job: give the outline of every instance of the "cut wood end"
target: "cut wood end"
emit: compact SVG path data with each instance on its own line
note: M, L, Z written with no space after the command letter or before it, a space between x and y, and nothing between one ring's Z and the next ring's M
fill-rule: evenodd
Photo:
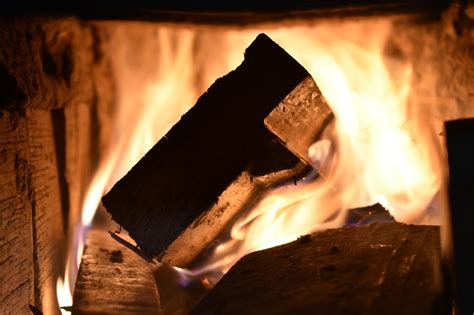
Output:
M323 130L333 118L333 113L312 77L309 74L305 79L300 82L278 105L264 120L265 126L292 152L301 159L310 165L313 163L308 153L309 148L320 136Z
M193 314L314 314L315 310L322 314L352 314L356 309L359 314L421 314L432 315L434 310L439 309L441 285L439 227L407 225L399 223L374 223L374 224L323 231L287 244L250 254L242 258L224 277L193 311Z

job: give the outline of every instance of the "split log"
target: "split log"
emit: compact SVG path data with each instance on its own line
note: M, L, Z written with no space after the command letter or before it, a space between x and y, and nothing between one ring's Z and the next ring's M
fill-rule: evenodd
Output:
M435 314L441 288L439 226L418 226L395 223L374 223L368 225L329 230L301 238L295 242L247 255L234 266L192 312L192 314L387 314Z
M73 314L161 314L158 292L149 264L131 250L112 239L106 231L92 230L88 235L85 251L83 255L76 283L73 306L71 310Z
M473 228L474 220L473 204L474 188L474 119L464 119L445 122L445 131L449 165L449 201L450 205L447 241L450 246L447 250L451 264L454 281L454 290L457 310L459 315L471 314L474 310L474 273L473 269L474 263L474 256L471 254L474 247L474 232Z
M113 219L126 229L144 252L151 257L160 256L181 233L209 209L222 193L236 181L245 180L243 172L248 171L251 177L291 168L299 161L287 150L275 148L270 133L264 127L263 120L289 93L309 76L308 72L281 48L262 33L246 50L244 62L235 70L215 82L209 89L169 132L103 198L103 204L112 215ZM220 205L215 209L220 215L226 209ZM199 220L200 224L212 226L212 222ZM273 147L273 155L268 155L269 147ZM202 232L200 238L208 232Z
M94 119L98 107L104 107L103 95L113 95L113 89L95 90L96 80L102 85L110 84L111 76L96 71L108 63L108 59L94 60L94 52L100 49L93 46L92 30L85 24L74 18L29 18L2 19L0 23L0 98L0 218L0 314L31 314L31 309L53 314L58 311L56 292L56 280L64 271L65 250L69 220L76 220L79 215L79 199L83 197L84 183L92 171L94 162L92 152L97 152L92 141L99 138Z

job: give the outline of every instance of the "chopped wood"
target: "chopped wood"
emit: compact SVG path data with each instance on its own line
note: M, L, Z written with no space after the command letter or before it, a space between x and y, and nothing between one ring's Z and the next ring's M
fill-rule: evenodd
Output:
M459 315L470 314L474 311L474 272L473 268L474 264L474 256L471 254L474 247L474 214L473 209L474 203L473 199L474 191L474 119L464 119L460 120L448 121L445 124L445 132L449 166L449 199L450 209L448 218L449 222L447 230L447 242L450 246L447 250L451 264L454 282L455 297L457 310Z
M270 158L262 158L268 155L268 148L271 144L271 134L264 128L263 120L297 85L307 78L308 72L281 48L265 35L261 33L252 44L246 49L244 61L238 68L215 82L205 94L201 96L194 107L184 115L178 123L133 167L131 171L114 186L103 198L103 204L112 215L113 219L126 229L144 252L149 256L158 256L188 227L214 203L218 198L244 171L248 170L253 175L267 174L272 172L290 168L297 163L297 159L289 152L282 149Z
M309 147L316 141L326 126L333 119L333 114L324 97L317 86L312 77L308 75L299 85L295 87L265 119L264 124L272 133L276 135L287 148L301 159L310 165L314 164L308 154Z
M92 230L88 235L85 251L83 255L76 283L74 294L74 303L71 309L73 314L161 314L158 292L149 264L131 250L112 239L106 231Z
M28 312L28 303L35 304L33 291L34 280L32 212L29 200L31 175L28 163L28 137L26 120L16 113L11 113L4 111L0 111L0 188L0 219L2 226L0 230L0 279L0 287L1 297L0 304L0 313Z
M434 314L438 304L441 287L439 226L416 226L392 222L334 229L317 233L288 244L250 254L241 259L223 278L192 312L192 314L388 314Z
M308 20L348 17L367 17L384 15L417 14L440 14L441 10L450 4L450 0L357 0L353 1L341 0L310 0L269 2L265 1L241 1L235 0L222 2L209 0L197 2L187 0L173 1L162 1L142 0L130 2L115 2L112 7L109 2L98 2L90 0L72 0L65 3L58 1L48 1L34 2L30 0L21 0L4 7L2 11L3 15L22 14L47 14L52 12L67 15L76 14L86 19L101 20L109 19L116 20L124 20L153 21L229 25L251 25L265 23L271 24L291 22L307 25Z
M388 210L378 203L373 205L365 207L355 208L348 210L346 221L348 223L345 225L355 225L368 224L374 222L395 222L395 220Z
M93 41L98 45L100 41L89 26L74 18L19 17L0 21L0 98L0 223L0 304L0 314L31 314L33 308L46 314L57 312L56 283L58 276L63 275L66 256L64 251L68 232L72 232L72 228L68 229L68 222L75 222L80 219L80 204L97 158L99 135L96 117L106 108L103 95L110 97L114 94L112 88L106 89L112 81L110 71L99 73L99 67L106 68L109 59L94 60L94 53L100 49L93 46Z

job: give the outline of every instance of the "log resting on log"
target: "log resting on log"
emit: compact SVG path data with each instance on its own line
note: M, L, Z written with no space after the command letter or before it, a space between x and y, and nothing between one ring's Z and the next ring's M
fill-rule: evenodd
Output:
M238 181L245 180L244 172L248 171L250 178L292 168L298 163L298 159L275 141L263 122L265 118L292 90L309 77L308 72L281 48L265 35L261 33L247 49L243 63L235 70L217 80L197 102L165 136L103 198L103 204L112 215L113 219L125 228L143 251L149 256L156 257L163 253L180 235L184 230L195 222L212 226L209 220L196 220L216 202L221 204L216 211L225 213L226 201L217 201L226 189L233 190ZM208 243L209 239L202 240L192 237L198 242ZM188 250L198 252L198 250L188 246ZM240 207L231 205L234 210Z
M94 230L89 233L86 248L83 255L76 283L74 295L74 304L71 310L73 314L161 314L158 292L149 265L134 252L112 239L106 231Z
M474 273L473 269L474 263L474 259L472 253L474 246L474 205L473 199L474 193L474 119L463 119L459 120L449 121L445 123L445 131L449 165L449 201L450 205L448 231L447 235L442 235L448 237L447 242L450 246L447 250L451 264L453 275L456 306L459 315L470 314L474 313Z
M295 242L247 255L234 266L192 312L192 314L386 314L434 314L439 302L441 286L439 227L407 225L393 222L394 223L375 223L368 225L333 229L300 238Z

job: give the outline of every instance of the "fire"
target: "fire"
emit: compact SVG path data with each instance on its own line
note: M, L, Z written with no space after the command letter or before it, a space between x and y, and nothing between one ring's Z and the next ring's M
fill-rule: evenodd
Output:
M393 23L388 19L370 19L362 21L333 21L305 26L270 27L249 29L227 29L215 27L188 28L175 26L154 25L148 54L156 54L155 63L140 76L127 59L127 41L119 35L123 30L119 25L111 36L122 42L113 54L119 101L115 110L114 141L103 159L83 201L82 219L71 241L67 267L64 277L58 280L57 289L59 304L66 307L72 305L72 288L82 254L86 232L91 223L102 195L151 148L215 79L237 67L243 59L242 53L259 32L265 32L305 67L312 75L334 112L337 119L321 140L311 146L309 154L314 158L314 165L322 175L301 185L288 184L272 192L251 212L238 220L232 228L230 239L219 245L208 260L193 270L180 270L183 276L207 274L213 284L244 254L292 241L304 234L345 224L345 210L381 202L399 222L437 224L436 200L442 181L442 169L439 159L433 157L439 153L439 143L433 140L434 131L419 123L424 121L410 116L407 109L412 77L412 68L409 62L399 61L389 69L383 51Z
M309 154L315 158L315 164L323 175L301 187L294 187L291 182L284 188L272 192L249 214L242 218L232 227L230 239L218 246L212 256L193 271L196 276L204 274L215 282L241 257L251 252L268 248L292 241L301 235L344 224L346 210L379 202L385 206L398 221L408 223L438 224L436 198L442 182L442 168L438 158L439 145L424 133L416 117L409 117L407 108L412 76L411 63L398 61L391 73L387 65L391 61L384 58L384 50L392 25L390 20L373 20L368 22L353 22L287 29L263 30L293 56L312 74L335 114L336 123L323 139L311 146ZM329 153L331 147L335 148L335 155ZM248 37L253 38L257 33L253 33Z

